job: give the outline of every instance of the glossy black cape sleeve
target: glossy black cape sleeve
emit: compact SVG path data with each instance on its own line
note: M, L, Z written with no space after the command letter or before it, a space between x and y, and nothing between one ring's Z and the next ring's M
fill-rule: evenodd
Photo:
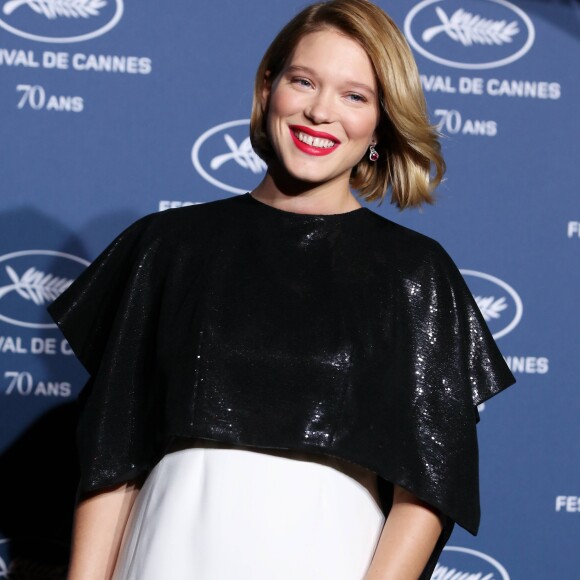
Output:
M414 475L421 488L416 491L469 531L476 534L479 524L479 468L476 426L478 419L476 406L513 384L515 380L503 358L472 295L458 269L446 252L437 243L418 273L406 278L407 318L398 330L400 354L399 376L411 386L410 419L416 426L412 443L407 450L410 457L415 449L422 450L414 462Z
M476 424L479 420L477 406L514 383L514 378L503 358L472 295L454 262L439 244L435 244L420 268L403 276L405 313L396 329L399 359L398 375L413 395L404 418L415 426L405 441L405 458L411 458L418 452L409 465L409 472L404 465L397 474L397 483L409 489L440 511L444 518L444 531L420 580L430 578L441 552L456 522L473 534L477 534L480 518L479 491L479 463Z
M143 242L151 216L146 216L133 224L119 235L48 309L78 358L90 374L90 378L82 393L83 404L78 429L78 442L81 473L80 490L87 492L103 487L103 481L112 486L128 481L150 468L155 443L149 434L154 398L148 383L151 377L158 303L157 297L161 273L158 263L159 258L155 239Z
M514 383L515 379L503 358L479 309L458 268L444 249L436 241L430 259L426 259L419 276L406 280L411 318L409 328L413 330L406 338L406 343L412 352L412 367L416 372L418 382L430 383L429 378L449 393L451 385L446 383L444 377L453 377L458 392L467 386L471 396L469 402L476 407ZM467 384L458 384L459 379Z

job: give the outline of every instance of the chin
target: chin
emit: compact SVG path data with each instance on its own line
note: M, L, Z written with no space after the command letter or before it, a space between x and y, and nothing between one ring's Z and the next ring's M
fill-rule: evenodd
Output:
M296 164L290 163L282 165L282 170L288 174L293 179L311 183L317 183L326 182L336 178L343 173L332 167L323 167L321 163L313 162L315 163L309 163L306 167L301 164Z
M313 172L296 171L298 172L287 171L289 177L295 181L303 182L303 183L311 185L317 185L328 182L333 180L336 176L325 173L317 172L311 171Z

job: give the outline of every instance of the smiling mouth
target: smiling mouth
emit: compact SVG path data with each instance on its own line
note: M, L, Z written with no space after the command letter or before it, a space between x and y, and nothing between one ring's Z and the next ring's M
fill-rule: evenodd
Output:
M315 147L326 148L335 147L335 142L331 140L323 138L318 137L314 137L301 131L294 131L294 135L302 142Z
M325 155L331 153L340 145L340 141L330 134L318 132L308 128L299 126L290 126L289 129L295 145L302 151L311 155Z

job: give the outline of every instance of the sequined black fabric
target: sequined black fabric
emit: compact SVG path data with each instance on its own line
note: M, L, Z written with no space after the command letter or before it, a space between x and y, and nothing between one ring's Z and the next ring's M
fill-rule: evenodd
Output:
M98 490L146 473L159 460L172 436L208 438L242 445L299 450L334 455L375 471L383 481L402 485L474 534L479 524L478 462L475 406L514 382L456 266L437 242L394 223L365 208L338 215L303 215L276 209L245 195L146 216L125 230L49 309L91 377L84 393L86 402L78 431L83 491Z

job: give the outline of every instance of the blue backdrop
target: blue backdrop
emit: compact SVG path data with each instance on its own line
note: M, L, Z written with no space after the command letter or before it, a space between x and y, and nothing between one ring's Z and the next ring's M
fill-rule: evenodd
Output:
M64 565L75 485L73 428L76 398L87 377L44 309L125 226L146 213L220 198L251 189L262 178L264 166L249 145L248 124L254 73L263 52L279 28L305 4L302 0L216 0L207 3L106 0L0 0L0 406L0 579L10 566L55 572ZM403 29L416 55L433 122L440 125L449 170L435 207L400 213L387 203L373 210L438 239L459 265L519 383L484 406L479 423L483 520L478 538L456 529L433 577L449 579L451 570L489 579L579 578L580 478L579 307L580 204L578 200L580 63L580 6L576 0L424 0L420 2L381 0L381 4Z

